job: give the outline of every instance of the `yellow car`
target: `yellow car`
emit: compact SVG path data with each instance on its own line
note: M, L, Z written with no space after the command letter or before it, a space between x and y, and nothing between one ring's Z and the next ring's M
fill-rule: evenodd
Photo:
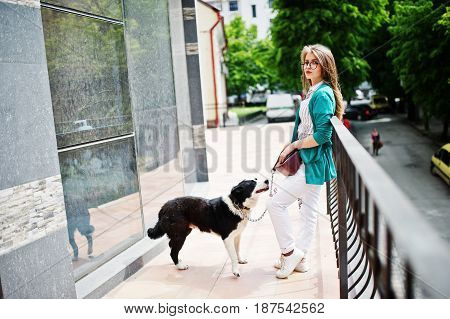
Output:
M442 147L432 156L430 170L433 175L438 175L443 178L446 183L450 186L450 142Z
M380 111L387 111L389 108L388 98L386 96L380 95L372 95L371 97L370 106L373 110Z

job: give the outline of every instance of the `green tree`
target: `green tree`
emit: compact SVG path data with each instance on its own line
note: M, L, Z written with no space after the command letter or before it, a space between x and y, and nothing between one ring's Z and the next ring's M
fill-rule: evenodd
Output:
M343 95L348 100L354 93L354 88L368 77L369 65L363 57L365 48L367 48L369 41L369 35L377 30L386 18L387 14L385 8L388 0L319 0L315 1L299 0L275 0L273 6L278 13L272 22L271 33L276 52L275 62L278 68L280 78L284 80L286 85L294 89L300 89L300 54L302 47L308 44L320 43L329 47L332 51L336 61Z
M398 77L395 71L391 59L387 57L387 53L390 48L390 41L392 38L388 30L390 21L390 17L386 16L386 18L377 32L373 33L370 39L368 47L365 54L365 58L370 65L369 80L375 90L379 93L388 97L391 108L393 111L395 108L395 98L402 96L405 94L402 88ZM394 1L390 0L386 9L388 14L392 14L393 11Z
M272 41L267 38L265 39L259 40L253 50L252 55L260 69L260 75L259 84L266 85L270 89L276 89L280 88L280 82L277 71L276 67L273 62L274 58L274 49Z
M448 25L448 10L445 6L444 1L419 0L419 1L404 0L395 2L395 10L389 30L393 37L391 48L388 52L388 56L392 58L393 64L405 91L411 95L413 100L423 111L425 128L429 130L429 117L434 116L443 120L443 138L448 137L448 124L450 116L450 109L448 105L450 98L450 94L448 77L450 73Z
M277 75L272 62L273 52L273 47L270 40L266 39L260 40L257 39L257 30L255 24L247 28L241 17L237 16L225 27L228 45L226 56L226 60L229 73L227 81L227 85L228 93L238 95L259 84L266 85L272 89L278 82L276 77Z

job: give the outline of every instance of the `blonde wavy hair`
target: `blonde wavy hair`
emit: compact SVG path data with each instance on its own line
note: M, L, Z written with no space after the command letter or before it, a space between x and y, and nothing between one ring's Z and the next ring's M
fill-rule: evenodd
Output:
M319 61L320 65L322 69L322 76L325 83L329 84L333 91L336 103L335 115L341 120L344 112L343 99L338 80L338 75L334 57L330 49L323 45L319 44L315 44L313 45L307 45L302 49L301 54L301 62L303 65L306 55L309 53L313 53ZM304 70L302 68L302 73L301 77L302 85L305 95L311 86L310 81L306 77Z

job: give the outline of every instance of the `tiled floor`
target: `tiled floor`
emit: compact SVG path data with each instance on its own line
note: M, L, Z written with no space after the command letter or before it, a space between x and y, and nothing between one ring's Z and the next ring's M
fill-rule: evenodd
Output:
M241 277L237 278L233 276L229 259L222 241L218 236L207 234L194 230L188 238L180 254L181 259L191 267L183 272L176 269L172 262L167 249L147 264L139 271L105 296L105 298L325 298L339 298L339 290L335 254L331 235L329 218L326 214L326 193L323 187L321 202L321 210L315 243L311 253L312 267L308 273L295 273L287 279L280 280L275 277L275 270L272 266L275 259L279 257L279 249L269 216L265 216L259 223L249 223L242 236L241 245L242 255L248 260L248 264L240 265ZM282 141L289 139L291 124L272 125L206 130L208 150L209 182L185 185L186 193L210 198L228 194L231 187L247 176L269 178L271 159L283 145ZM299 226L298 206L293 204L289 210L294 226L297 230ZM261 197L253 216L258 216L265 208L266 191ZM252 136L260 136L260 141L249 141ZM267 167L258 167L256 164L265 162ZM272 135L271 129L277 133Z
M264 217L262 221L255 224L249 224L243 235L241 242L242 255L248 260L248 264L241 265L241 278L236 278L231 272L231 267L229 259L222 242L218 236L192 231L179 255L191 267L184 271L176 270L169 255L169 248L150 262L141 270L110 292L105 298L337 298L339 293L335 257L329 229L329 222L326 215L320 217L314 248L310 254L312 262L311 272L305 273L295 273L285 280L275 279L275 270L272 266L273 262L280 254L269 216ZM293 222L298 226L298 210L294 204L290 211Z

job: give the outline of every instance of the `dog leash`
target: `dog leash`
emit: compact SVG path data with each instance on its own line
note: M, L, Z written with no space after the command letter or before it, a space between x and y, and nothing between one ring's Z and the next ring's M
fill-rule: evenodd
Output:
M266 207L265 211L261 214L261 216L255 219L253 219L249 217L238 207L233 203L234 207L238 210L242 218L246 219L251 222L257 222L261 220L265 215L268 210ZM272 169L271 181L270 184L269 197L273 197L272 187L273 185L273 180L276 169ZM301 209L302 202L301 198L298 198L299 209Z

